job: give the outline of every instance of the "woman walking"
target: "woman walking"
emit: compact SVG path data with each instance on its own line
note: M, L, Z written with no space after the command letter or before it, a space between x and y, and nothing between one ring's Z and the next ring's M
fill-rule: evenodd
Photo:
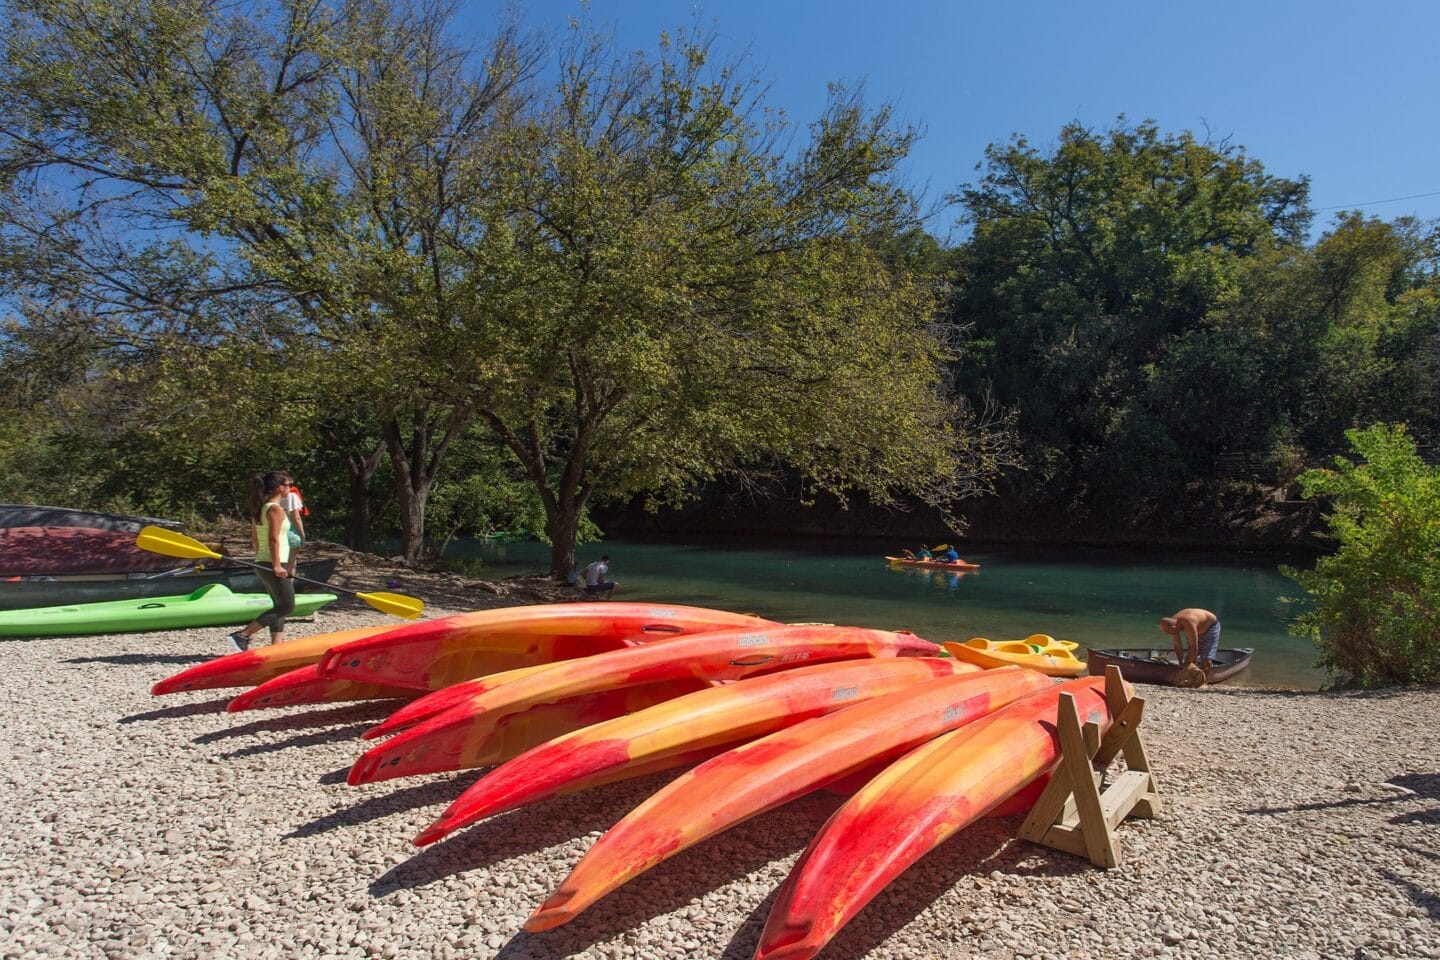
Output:
M256 573L273 601L272 608L242 629L229 635L232 646L239 652L250 647L250 638L264 627L269 627L271 644L282 642L287 617L295 607L295 588L286 566L290 551L288 535L291 525L282 502L292 486L289 472L272 470L252 477L247 500L247 509L257 563L270 563L270 570L257 569Z

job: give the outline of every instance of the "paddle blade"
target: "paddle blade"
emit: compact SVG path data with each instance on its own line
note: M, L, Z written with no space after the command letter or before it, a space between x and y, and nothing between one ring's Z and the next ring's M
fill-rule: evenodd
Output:
M391 615L407 619L415 619L422 615L424 607L423 601L407 596L385 592L370 593L358 592L355 595L376 609Z
M136 538L136 546L143 550L177 558L196 559L200 558L223 559L222 555L212 550L201 543L179 532L148 524L140 530Z

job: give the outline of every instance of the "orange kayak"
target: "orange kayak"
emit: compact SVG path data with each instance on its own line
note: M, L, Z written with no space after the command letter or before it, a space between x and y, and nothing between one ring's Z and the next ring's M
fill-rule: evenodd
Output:
M770 623L754 616L700 608L596 602L569 604L545 604L487 610L398 626L386 625L319 634L240 652L191 667L155 684L151 693L158 695L181 691L257 685L303 666L320 663L330 650L343 647L365 660L353 670L338 670L334 675L362 683L409 687L423 691L485 674L610 650L633 644L710 629ZM323 701L295 699L295 703Z
M487 774L465 791L415 842L423 846L483 818L536 801L664 767L656 765L665 757L675 757L677 766L693 751L752 739L860 703L913 687L936 677L978 672L979 668L947 659L911 657L844 661L814 665L701 690L633 714L591 726L543 744Z
M1105 702L1103 678L1084 678L1052 686L913 750L891 765L834 813L801 857L780 889L761 938L756 960L802 960L813 956L886 885L931 849L1054 767L1060 758L1056 720L1060 692L1073 693L1082 723L1094 719L1107 728L1111 719Z
M1050 687L1053 682L1032 671L1009 669L939 678L808 721L732 749L681 775L626 816L593 845L552 897L525 923L528 931L546 930L568 921L609 892L671 856L746 819L781 805L850 772L893 757L943 732L963 726L1022 697Z
M226 705L229 712L312 704L384 699L414 699L422 693L410 688L320 677L314 663L270 679L235 697Z
M162 695L176 692L256 685L306 665L314 664L333 646L380 635L395 628L391 626L377 626L338 631L287 640L282 643L262 646L216 658L186 669L156 683L152 688L152 695Z
M1074 678L1086 674L1087 665L1073 654L1074 647L1071 641L1058 641L1045 637L1049 642L1045 645L1028 641L991 641L985 638L973 638L963 643L949 642L943 644L944 650L955 658L985 668L1016 665L1033 669L1052 677Z
M605 602L536 605L487 610L392 628L388 633L347 644L327 652L317 664L320 676L435 691L466 680L529 665L559 661L690 634L737 629L757 630L778 625L753 615L686 606Z
M539 667L517 677L515 671L457 684L408 704L364 736L373 737L415 725L363 755L350 770L351 785L413 774L453 770L478 765L473 758L484 753L496 719L535 704L575 695L685 677L711 682L733 680L823 661L902 656L936 656L940 648L912 634L828 625L790 625L757 631L731 630L687 636Z
M980 564L970 563L963 560L955 562L949 562L934 560L925 560L886 556L885 558L891 565L909 567L957 570L975 570L980 568Z

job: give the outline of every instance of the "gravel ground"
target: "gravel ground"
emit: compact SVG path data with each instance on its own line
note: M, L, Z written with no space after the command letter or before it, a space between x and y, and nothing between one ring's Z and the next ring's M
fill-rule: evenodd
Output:
M495 818L420 853L407 840L476 777L475 773L349 788L342 782L364 728L388 711L378 704L229 715L220 690L152 699L152 682L222 651L223 629L0 643L0 730L9 753L0 780L0 957L451 958L751 957L776 889L797 855L839 800L820 794L740 826L669 861L556 931L530 936L519 929L597 835L667 779L662 775L558 799ZM1141 688L1148 701L1144 732L1165 807L1159 819L1122 825L1123 867L1106 873L1075 857L1017 841L1019 817L986 821L961 833L894 883L832 942L824 958L1440 957L1440 689L1337 694L1219 688L1200 691ZM290 631L295 635L379 622L368 608L348 603Z

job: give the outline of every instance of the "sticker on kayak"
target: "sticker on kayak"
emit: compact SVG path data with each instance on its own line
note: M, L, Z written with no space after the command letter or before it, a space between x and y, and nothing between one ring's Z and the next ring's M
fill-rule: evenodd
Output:
M674 618L678 616L677 610L666 608L656 608L649 611L649 616L667 618Z
M846 687L840 687L836 688L832 691L831 700L836 701L851 699L858 695L858 686L848 686Z
M762 646L770 644L771 640L768 634L761 633L757 634L750 634L739 637L737 642L740 647L749 647Z

